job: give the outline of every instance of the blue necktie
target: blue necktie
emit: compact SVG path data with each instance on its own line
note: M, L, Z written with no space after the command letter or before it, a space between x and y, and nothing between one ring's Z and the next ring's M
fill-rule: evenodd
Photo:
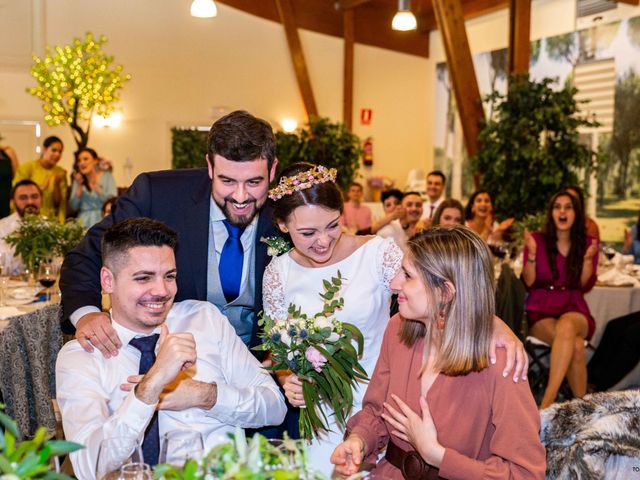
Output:
M223 221L228 233L228 236L221 253L219 264L219 274L221 281L221 286L227 302L234 300L239 294L241 284L244 252L240 238L245 228L233 224L228 220Z
M156 410L145 432L142 448L145 463L153 466L158 464L159 450L159 433L158 412ZM155 347L160 334L153 334L146 337L134 338L129 343L141 352L141 356L139 368L139 374L146 374L156 360Z

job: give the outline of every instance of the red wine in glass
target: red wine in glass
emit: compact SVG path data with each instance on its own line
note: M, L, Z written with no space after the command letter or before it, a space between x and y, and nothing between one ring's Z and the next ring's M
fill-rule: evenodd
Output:
M49 278L45 277L43 278L38 278L39 282L43 287L48 288L52 287L55 283L55 278Z

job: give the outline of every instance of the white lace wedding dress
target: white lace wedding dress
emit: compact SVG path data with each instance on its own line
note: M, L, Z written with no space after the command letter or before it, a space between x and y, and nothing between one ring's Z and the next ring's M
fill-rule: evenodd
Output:
M300 307L303 313L313 314L322 310L323 302L319 295L323 290L323 280L336 276L339 269L344 280L340 294L344 299L344 308L336 313L337 319L356 325L364 334L364 350L361 364L370 378L377 361L384 332L388 322L391 291L388 285L399 269L403 254L399 247L389 238L373 237L343 261L324 267L304 267L295 262L288 253L273 259L265 271L263 285L265 313L273 318L286 318L289 305L293 303ZM333 469L329 459L334 449L342 440L344 432L333 420L333 416L328 416L331 430L312 442L309 448L309 456L314 468L323 473L329 478ZM363 383L355 390L352 414L360 410L367 384Z

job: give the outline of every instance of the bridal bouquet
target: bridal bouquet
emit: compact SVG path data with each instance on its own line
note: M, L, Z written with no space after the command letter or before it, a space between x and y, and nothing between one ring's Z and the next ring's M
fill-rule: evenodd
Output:
M299 426L301 437L309 440L319 432L328 430L327 415L334 415L338 424L344 427L353 406L353 389L359 381L368 381L367 375L359 362L363 349L363 335L357 327L351 324L339 321L333 316L336 311L342 309L344 302L339 293L342 283L342 278L339 271L337 276L323 281L324 292L320 294L324 303L322 311L312 315L302 314L300 308L292 304L288 307L288 315L286 319L274 319L264 314L258 324L263 327L261 335L263 342L257 349L271 351L273 365L268 370L290 370L300 378L306 407L300 410ZM323 403L330 406L333 412L326 412Z

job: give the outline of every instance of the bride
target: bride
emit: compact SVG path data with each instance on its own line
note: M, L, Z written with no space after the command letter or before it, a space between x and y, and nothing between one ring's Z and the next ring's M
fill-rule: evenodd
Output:
M336 313L336 319L357 325L364 335L364 352L360 363L371 377L379 354L384 332L388 322L391 291L389 284L400 268L403 253L393 240L372 236L359 236L343 233L340 219L343 209L343 197L335 182L335 170L304 163L295 163L284 170L277 186L268 192L273 204L274 219L281 231L290 235L294 248L287 253L273 259L265 271L263 285L265 313L275 319L286 319L289 305L293 303L301 307L303 314L322 310L323 300L319 295L322 290L323 280L336 276L339 270L344 280L339 294L344 300L344 308ZM329 459L334 449L342 440L344 432L328 411L329 431L320 433L309 446L309 457L314 468L330 478L333 468ZM514 380L526 372L526 355L522 346L504 323L495 318L491 353L495 362L495 345L507 347L507 372L511 371L517 356ZM298 407L304 406L301 381L290 372L281 372L278 378L291 405ZM362 401L367 385L362 382L354 391L353 414L361 409Z

